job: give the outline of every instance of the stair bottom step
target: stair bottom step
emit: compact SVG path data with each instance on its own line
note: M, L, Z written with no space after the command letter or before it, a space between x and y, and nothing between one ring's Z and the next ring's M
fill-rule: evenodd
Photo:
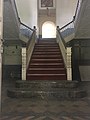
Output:
M66 78L67 80L66 75L54 76L33 76L35 75L31 76L30 75L28 76L27 74L27 80L66 80Z
M8 97L17 98L33 98L48 99L53 99L64 100L62 99L66 100L70 100L82 98L87 96L87 94L85 90L73 90L69 91L69 90L64 91L66 90L62 91L27 91L13 90L8 90L7 93Z

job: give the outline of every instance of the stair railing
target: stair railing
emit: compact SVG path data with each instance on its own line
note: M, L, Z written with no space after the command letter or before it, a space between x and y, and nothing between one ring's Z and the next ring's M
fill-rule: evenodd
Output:
M34 30L34 29L31 28L20 21L20 30L19 37L23 42L27 43L29 40Z
M26 80L26 72L30 61L31 57L34 47L36 40L36 28L34 25L34 29L31 30L32 29L30 29L32 32L32 33L29 40L26 44L25 46L25 43L22 47L22 80Z
M74 37L74 32L75 34L74 27L74 21L73 20L67 24L61 28L60 27L60 32L63 38L65 38L65 41L68 42ZM67 38L67 39L66 40L66 38Z
M59 43L59 47L60 47L63 58L66 69L67 73L67 80L72 80L72 69L71 62L72 48L70 47L66 47L66 44L62 36L61 35L59 27L57 27L57 42Z

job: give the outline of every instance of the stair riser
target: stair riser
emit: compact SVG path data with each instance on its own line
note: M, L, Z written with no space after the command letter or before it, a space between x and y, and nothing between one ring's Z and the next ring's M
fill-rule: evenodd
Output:
M40 63L62 63L64 61L60 60L54 61L46 60L48 61L43 61L32 59L30 63L35 63L39 64Z
M18 91L14 91L8 90L7 95L8 93L8 97L17 98L29 98L33 99L34 98L42 99L46 100L44 99L49 100L47 99L54 100L54 99L58 100L56 99L61 100L76 100L87 96L87 95L86 91L82 90L83 91L78 90L80 91L76 91L74 90L70 92L71 91L64 91L56 92L58 91L54 92L50 92L36 91L35 92L31 91L24 91L26 92Z
M35 51L34 50L33 55L61 55L60 52L39 52Z
M54 50L52 49L56 50L60 50L59 47L35 47L35 50Z
M35 47L41 47L39 48L43 47L47 48L45 47L51 47L49 48L54 47L59 47L57 43L56 45L54 44L49 45L47 44L36 44Z
M27 74L27 80L66 80L66 76L65 75L55 76L47 76L49 75L45 76L47 75L43 76L33 76L35 75L31 76L30 75L28 76Z
M58 49L35 49L34 52L60 52L60 50Z
M56 57L52 56L48 56L50 55L46 56L36 56L38 55L34 56L36 55L32 56L32 59L62 59L62 57L60 56L54 56Z
M37 64L39 65L31 65L28 67L33 68L64 68L64 65L41 65Z
M68 90L64 91L66 90L62 91L58 91L54 92L52 90L52 92L38 91L33 91L35 92L31 91L24 91L26 92L20 91L15 91L9 90L7 91L8 97L17 98L32 98L30 99L37 98L42 99L46 100L44 99L48 100L46 99L55 100L53 99L60 100L76 100L87 96L87 94L85 90L81 90L75 91L77 90L70 91Z
M69 88L77 88L79 85L80 84L76 81L66 81L68 80L63 81L59 80L61 81L58 80L58 81L53 80L49 81L41 81L37 80L39 81L17 81L16 84L16 88L24 89L28 89L31 90L31 88L34 88L35 91L35 88L38 88L38 90L41 90L39 88L43 89L44 88L46 88L46 90L50 90L51 89L52 90L53 88L53 91L58 90L56 89L61 90L62 87L64 89Z
M46 70L28 70L27 73L36 74L57 74L62 73L60 74L65 74L65 70L59 70L61 71L57 70L58 71L54 70L52 71Z
M62 57L54 57L50 56L52 57L48 56L33 56L32 59L62 59Z

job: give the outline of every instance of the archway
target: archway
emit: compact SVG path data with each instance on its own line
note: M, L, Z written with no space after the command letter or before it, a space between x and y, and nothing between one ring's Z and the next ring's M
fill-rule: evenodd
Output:
M44 22L44 24L42 26L42 38L56 38L56 27L54 23L50 21L48 21Z

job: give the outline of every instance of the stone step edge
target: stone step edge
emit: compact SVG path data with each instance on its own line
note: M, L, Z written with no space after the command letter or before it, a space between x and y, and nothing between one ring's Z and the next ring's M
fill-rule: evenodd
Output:
M77 81L72 81L74 82L70 81L65 81L67 80L59 81L50 81L52 80L48 81L46 80L42 81L38 80L37 82L37 80L35 81L31 80L33 81L22 81L18 80L20 81L16 81L16 87L20 88L20 87L24 88L29 87L33 85L34 87L37 86L35 87L40 86L38 87L42 86L41 87L45 86L48 87L49 86L55 88L55 87L62 88L75 88L79 86L79 82Z
M56 90L56 92L52 92L38 91L32 92L34 91L21 91L7 90L7 93L8 97L17 98L31 98L35 97L48 98L59 98L59 99L63 98L72 99L79 98L83 98L87 96L87 92L85 90L71 91L63 91L65 92L61 91L57 92Z

